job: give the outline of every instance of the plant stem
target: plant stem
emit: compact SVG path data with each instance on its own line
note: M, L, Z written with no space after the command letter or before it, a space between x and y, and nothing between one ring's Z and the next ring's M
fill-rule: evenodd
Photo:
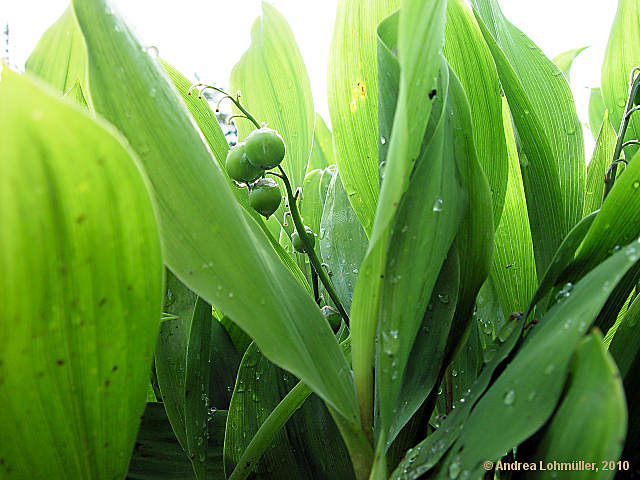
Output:
M628 146L629 142L624 142L625 137L632 113L638 110L633 108L633 103L640 87L640 75L633 76L637 70L635 67L631 74L632 78L630 84L628 97L618 134L617 142L615 148L613 156L613 162L609 168L605 177L604 184L603 203L615 183L617 169L617 165L616 161L619 160L622 153L623 147Z
M312 269L312 281L314 294L314 298L317 304L320 306L319 284L318 277L318 276L314 269Z
M292 218L297 232L305 247L305 251L312 266L346 324L350 324L349 316L342 305L338 296L327 273L323 267L309 239L302 220L288 177L279 164L280 178L282 179L286 189Z

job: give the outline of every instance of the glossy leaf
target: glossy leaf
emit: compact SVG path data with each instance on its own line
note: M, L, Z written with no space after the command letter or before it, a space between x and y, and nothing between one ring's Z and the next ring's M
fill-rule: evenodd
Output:
M592 88L591 91L588 110L589 114L589 125L594 139L596 139L603 121L606 109L600 88Z
M160 243L153 205L135 156L110 126L55 98L32 83L29 75L21 76L4 68L0 72L0 143L2 147L3 174L0 180L0 262L3 272L0 287L2 293L0 359L0 419L6 438L0 443L1 475L19 478L121 478L126 473L148 387L153 348L159 327L162 297L162 267Z
M389 272L385 272L387 261L386 253L388 237L393 227L394 217L407 186L414 159L419 153L431 108L425 108L434 100L428 98L428 94L436 87L438 70L445 62L439 54L444 40L445 2L423 3L409 0L400 12L398 20L398 56L401 69L397 104L381 187L379 205L376 212L368 249L354 294L351 316L352 356L359 402L362 410L370 417L363 420L366 430L372 421L371 402L373 395L372 367L374 356L374 339L376 335L378 312L378 304L382 282L380 277L384 272L388 281L394 276ZM402 341L406 350L401 353L400 362L393 370L402 371L421 317L421 311L417 326L415 320L408 325L406 335ZM416 294L429 292L440 269L443 257L433 259L432 269L426 274L425 286L419 285ZM420 110L416 110L414 98L409 99L413 83L418 75L422 76L419 83L425 91L420 93L428 103ZM429 200L436 202L440 187L438 180L434 178L427 203L433 205ZM442 162L441 137L434 143L435 163ZM452 214L442 214L450 219L455 218L455 197L446 211ZM433 216L425 221L426 234L424 238L429 237L433 226ZM397 311L390 318L395 318L383 327L387 334L394 329L393 324L397 319ZM397 390L389 392L387 409L395 402ZM400 222L395 228L413 227L407 222ZM396 339L391 338L392 348L397 349L399 345ZM419 136L409 138L410 131ZM394 115L391 110L382 115ZM447 240L442 240L447 251ZM443 254L434 248L436 255ZM417 223L414 228L421 230ZM410 301L418 302L415 297Z
M339 0L328 63L328 100L334 139L335 156L345 190L355 212L368 236L371 231L375 215L379 189L378 174L378 96L377 41L376 30L380 22L399 7L400 0Z
M251 34L251 45L231 71L230 84L232 92L240 90L242 94L242 104L261 122L265 122L280 133L285 141L287 151L282 165L289 176L294 188L302 185L312 148L315 117L310 84L304 63L291 29L282 15L270 3L262 2L262 14L253 24ZM255 127L248 120L238 119L236 123L240 139L244 139Z
M313 144L307 172L316 169L324 169L330 165L335 164L335 159L333 151L333 137L324 120L320 115L316 113Z
M626 432L627 414L623 388L619 373L615 363L602 343L602 335L594 331L576 348L569 372L567 391L532 455L522 461L540 462L544 465L555 462L573 462L580 458L598 460L605 459L609 462L616 462L620 457ZM590 478L613 478L616 469L606 470L602 469L602 464L595 463L600 471L572 471L563 473L563 478L581 479ZM554 478L558 472L545 471L527 474L524 478Z
M142 419L131 461L126 478L132 480L193 480L193 470L175 437L162 403L147 403ZM223 459L222 452L227 411L219 410L212 414L208 422L209 446L207 453L207 480L224 480Z
M192 290L227 315L253 337L268 358L301 378L350 421L356 422L357 414L351 375L334 337L313 300L284 265L275 250L270 246L263 230L236 201L225 176L202 141L185 107L164 75L155 59L142 50L127 26L99 0L73 2L74 9L88 46L91 96L95 109L118 127L140 155L141 162L149 178L158 207L166 264Z
M577 115L572 93L567 81L560 71L525 34L518 29L504 17L496 0L473 0L474 6L501 48L522 85L541 123L542 131L538 132L538 136L544 135L548 140L553 159L545 159L553 162L562 194L564 224L563 232L568 232L582 217L585 175L585 159L582 127ZM513 107L510 91L505 87L509 103ZM516 127L520 130L518 119L516 118Z
M367 248L367 237L350 204L338 173L336 172L332 179L327 192L318 241L322 258L331 274L331 279L338 295L348 312L351 307L354 288L357 281L359 270Z
M579 54L589 47L585 46L586 47L577 48L562 52L553 58L553 62L562 72L568 81L570 81L570 70L574 61Z
M617 136L609 120L608 111L605 111L599 132L596 138L596 146L587 170L587 174L583 215L586 215L601 208L604 186L604 177L609 166L613 160L613 155L617 140Z
M86 90L87 83L86 79L87 53L82 34L75 19L70 6L61 16L43 35L27 60L25 66L26 71L38 76L57 90L63 95L73 88L77 81L80 85L82 90Z
M449 472L453 470L475 478L484 472L483 462L497 460L509 449L523 441L539 429L552 414L561 395L572 353L604 304L612 289L622 277L638 260L638 243L634 242L597 267L576 284L568 294L552 308L527 336L517 354L472 410L460 436L438 468L437 478L449 478ZM489 436L483 434L490 428L499 433Z
M503 126L505 134L508 157L508 179L503 212L495 233L495 244L492 268L490 275L503 312L506 316L513 312L523 312L537 287L537 278L526 199L521 175L513 128L508 106L506 99L502 99L503 116ZM493 321L488 318L484 321Z
M609 350L614 358L622 376L625 377L631 372L631 368L639 351L638 347L640 336L640 301L637 295L630 305L616 332L610 345Z
M605 106L609 111L611 121L617 131L620 126L629 91L629 82L632 69L640 64L640 5L635 0L619 0L616 14L610 32L601 73L601 91ZM640 137L640 119L633 115L627 130L627 139L636 139Z
M348 479L353 475L347 452L337 430L324 406L317 397L306 398L305 387L296 387L297 380L273 365L261 353L254 345L249 347L242 360L229 410L225 441L225 470L230 474L245 451L250 445L255 434L265 421L275 421L281 427L288 418L285 428L273 431L269 447L255 460L255 466L245 462L235 473L233 479L246 478L247 470L251 465L256 476L267 476L271 479L289 479L292 475L297 478L322 479L331 476ZM292 388L297 389L298 401L292 403L298 408L280 409L284 417L269 419L271 412L279 407L283 398ZM324 432L321 436L317 436L318 431Z
M504 130L498 127L502 124L501 88L493 59L475 19L471 11L463 0L450 0L447 4L447 18L443 53L464 87L471 110L473 136L478 158L491 187L494 224L497 226L503 209L509 169Z
M413 480L421 477L425 473L432 469L446 453L461 433L472 408L490 384L493 375L496 370L508 356L516 344L524 323L524 319L519 319L511 334L503 343L496 340L493 346L494 354L485 366L477 380L465 396L463 401L458 402L455 409L444 419L437 430L407 452L406 456L389 477L393 480Z
M519 154L536 260L536 270L539 276L547 268L556 249L565 235L582 214L584 172L577 171L584 168L584 163L574 151L563 156L563 161L558 160L558 145L552 146L552 142L560 143L565 150L573 147L577 140L582 141L580 126L575 117L575 106L565 104L571 93L561 100L556 97L569 88L562 74L523 34L517 34L518 40L511 41L516 36L514 27L501 16L497 19L485 13L487 20L499 22L501 35L506 36L511 42L499 44L496 39L496 32L489 29L478 12L474 10L480 28L494 58L503 88L507 97L522 150ZM549 95L555 100L541 109L539 103L543 102L546 89L554 89ZM483 10L496 11L497 7L487 0L482 0ZM555 125L559 121L567 122L570 135L566 133L563 125ZM547 108L551 108L556 112L552 119L547 118L546 114L553 115ZM540 72L545 72L544 81L539 80ZM574 147L579 151L585 147L581 145ZM577 137L570 142L564 137ZM529 83L541 83L533 88ZM533 45L535 51L530 51L529 45ZM538 68L531 68L532 63Z

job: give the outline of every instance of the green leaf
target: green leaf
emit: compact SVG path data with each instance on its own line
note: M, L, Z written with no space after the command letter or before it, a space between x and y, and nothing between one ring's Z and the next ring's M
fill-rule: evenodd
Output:
M587 169L587 174L584 207L584 214L585 216L601 207L604 187L604 177L609 166L613 160L613 156L617 140L617 136L609 120L608 111L605 110L604 115L599 132L596 137L596 146Z
M445 41L443 53L464 87L471 110L473 133L478 158L491 187L494 225L497 226L503 209L509 169L504 130L495 126L501 125L503 113L501 101L501 88L493 59L470 8L461 0L450 0L447 4L447 20L445 30Z
M449 252L440 272L410 353L403 376L399 396L402 400L397 406L393 416L387 443L391 444L399 433L424 402L428 395L433 393L432 389L445 365L441 365L444 359L446 343L456 307L460 277L459 255L455 245Z
M614 358L622 376L625 377L629 374L639 352L640 341L640 301L637 295L630 305L617 330L609 347L609 350Z
M43 35L27 60L25 66L26 71L38 76L52 86L63 95L73 88L77 81L85 92L88 81L86 81L87 53L82 34L74 17L71 7L69 6L61 16Z
M626 244L640 235L640 188L640 152L632 159L622 175L617 180L598 213L572 263L571 270L572 274L578 277L584 274L612 253L614 249Z
M539 276L544 272L563 237L582 216L584 188L584 149L581 126L577 118L569 87L561 72L524 34L520 32L504 18L493 0L474 0L476 18L496 63L497 69L511 109L521 148L520 160L536 260L536 271Z
M51 96L31 82L28 74L21 76L5 68L0 71L0 143L3 149L3 174L0 178L0 264L3 270L0 285L3 296L0 312L2 339L0 350L0 419L6 439L0 442L1 475L19 478L121 478L125 475L145 401L154 344L160 322L163 274L160 243L153 205L135 156L111 127L90 117L78 108Z
M190 480L194 479L192 468L175 437L167 418L163 405L159 403L147 403L142 419L131 461L126 478L132 480ZM211 415L208 425L209 445L207 452L207 480L224 480L223 459L222 453L227 412L219 409Z
M459 436L472 408L487 388L495 371L509 355L519 339L524 322L524 318L520 318L509 337L502 343L497 340L492 346L494 353L469 391L446 418L441 423L439 428L408 452L400 464L391 475L390 480L413 480L421 477L424 473L429 471L446 453Z
M609 111L611 121L617 130L621 122L628 96L630 75L634 67L640 65L640 5L635 0L619 0L616 14L610 32L601 73L601 91L605 106ZM627 131L627 138L632 139L640 138L640 119L636 116L632 116Z
M229 410L225 440L225 472L230 473L242 457L242 463L232 476L234 480L245 478L252 468L256 477L267 477L274 480L296 478L322 479L331 477L350 479L353 475L347 451L336 427L323 404L314 396L309 397L309 389L268 361L253 344L249 347L242 360ZM271 424L271 435L260 438L252 445L255 435L266 422ZM295 393L281 404L283 400L290 391ZM277 410L278 416L271 416ZM322 430L322 437L317 435ZM245 455L247 449L251 450Z
M518 352L490 388L474 407L459 438L449 451L444 461L440 464L436 478L449 478L450 471L457 471L474 479L484 473L483 462L497 460L507 451L536 432L552 414L561 395L572 353L597 315L613 288L622 277L638 260L638 242L633 242L589 273L560 301L552 308L527 336ZM489 436L484 433L490 430L497 433Z
M335 171L328 189L319 232L319 245L323 261L328 267L333 285L345 309L349 311L351 307L354 288L356 284L360 267L366 251L368 239L351 206L341 181L339 174Z
M513 312L522 312L533 295L537 285L537 278L526 199L520 169L513 128L508 105L504 97L502 101L503 115L503 124L508 155L508 180L503 213L495 233L495 244L492 268L490 276L495 288L503 312L506 316ZM490 323L493 319L484 319Z
M588 109L589 113L589 125L594 139L596 139L598 135L601 124L602 125L606 109L600 88L592 88L590 96Z
M316 235L320 233L320 225L323 212L323 207L321 197L321 183L324 170L317 169L308 172L305 176L303 190L303 195L301 203L300 212L303 218L305 225L309 226Z
M287 150L282 166L289 176L294 188L302 185L312 148L315 116L310 84L304 63L291 29L282 15L270 4L262 2L262 15L254 22L251 33L251 45L231 71L230 84L232 91L241 90L243 106L260 121L266 122L280 133L285 141ZM255 128L248 120L238 119L236 123L240 139L244 138Z
M87 102L81 87L80 83L76 80L72 88L64 94L64 97L69 98L76 102L77 104L88 108Z
M154 58L142 50L126 25L116 15L110 14L102 0L74 1L75 12L85 37L89 54L90 93L95 109L120 129L140 156L141 162L149 178L158 207L164 247L165 264L192 290L227 315L253 338L267 357L303 380L326 401L333 405L348 421L358 422L352 377L334 336L311 297L282 262L281 258L268 241L263 229L236 200L224 174L202 141L185 107Z
M313 145L307 171L316 169L324 169L330 165L336 164L333 151L333 138L331 133L322 117L316 112Z
M400 0L340 0L338 4L332 42L329 52L328 75L328 100L334 139L335 156L345 190L355 212L367 235L371 232L378 200L378 145L380 141L378 133L378 83L376 30L381 21L398 8Z
M554 462L574 462L578 459L583 459L587 462L605 460L615 463L620 457L626 432L627 414L623 388L619 373L615 363L602 343L602 335L595 330L583 340L576 348L569 372L567 391L549 424L545 429L533 453L520 460L546 464ZM592 478L613 478L616 469L598 472L594 470L590 472L582 471L572 471L563 473L563 478L579 479ZM546 471L527 474L524 478L555 478L558 472ZM601 468L602 464L596 463L597 468Z
M193 84L188 79L172 66L163 60L159 59L160 63L191 114L203 135L210 149L220 166L224 169L227 154L229 147L226 139L218 121L208 102L205 98L195 94L190 94L190 88Z
M387 261L386 255L388 236L393 227L393 219L403 195L408 186L410 173L422 143L431 107L428 95L436 86L438 70L445 62L440 53L444 39L445 2L422 3L409 0L400 12L398 20L398 57L401 68L398 96L389 147L384 168L379 202L370 236L369 247L355 288L351 314L352 355L356 387L361 409L368 418L362 419L366 430L372 422L371 401L373 397L373 384L372 371L378 314L378 302L381 297L381 275L385 274L388 282L394 276L389 272L385 272ZM400 362L393 370L402 371L422 315L421 311L417 326L414 318L408 326L406 336L401 340L406 351L400 351ZM414 295L430 291L444 259L433 258L433 264L427 273L426 290L420 285ZM432 215L422 224L398 223L400 231L406 225L419 231L425 228L424 238L429 238L434 221ZM441 186L438 179L434 179L426 200L431 207L431 213L439 213L438 209L434 212L433 206ZM442 136L434 144L434 164L442 163ZM419 98L424 98L427 103L421 103L423 108L417 111L412 91L415 85L421 85ZM446 218L455 219L457 198L453 196L450 207L446 205ZM392 407L398 393L396 388L388 393L386 408ZM397 317L395 312L386 319L394 318L383 327L389 336ZM391 348L394 353L399 346L396 339L391 338ZM385 111L380 114L394 116L393 111ZM416 298L412 298L414 306L420 305ZM449 245L443 239L444 249L448 250ZM446 190L446 194L453 194L454 190ZM444 255L435 248L436 255ZM419 136L410 138L410 132ZM348 196L350 189L345 185Z
M573 260L576 252L587 234L597 216L598 212L593 212L581 220L569 233L564 239L556 252L550 265L543 276L535 293L529 304L527 311L527 315L531 312L536 304L550 292L554 285L562 279L562 275ZM543 304L543 311L545 309Z
M542 132L537 132L539 136L544 135L548 140L553 156L546 161L553 161L562 194L564 233L573 227L582 217L585 175L585 157L582 127L577 115L572 93L567 81L560 71L525 34L518 29L504 17L496 0L474 0L473 4L496 40L517 76L527 95L533 109L541 122ZM505 85L505 90L511 107L513 104L509 90ZM520 130L518 119L516 118L516 127ZM498 66L499 73L502 68Z
M560 53L553 58L553 62L562 72L566 78L569 83L570 79L570 70L573 63L577 56L583 51L590 46L584 46L584 47L573 49L566 51Z

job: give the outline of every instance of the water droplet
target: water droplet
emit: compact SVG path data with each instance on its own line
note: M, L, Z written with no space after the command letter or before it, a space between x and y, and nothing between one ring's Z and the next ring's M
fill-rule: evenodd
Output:
M559 301L570 296L573 288L573 284L569 282L564 285L564 286L556 295L555 297L556 301Z
M640 186L640 181L634 181L632 185L633 189L638 189Z
M514 390L509 390L504 394L503 399L505 405L509 405L509 406L514 404L516 396L516 394Z
M438 299L441 303L446 304L450 303L449 302L449 295L447 294L438 294Z
M121 27L117 24L115 26L114 24L114 29L116 32L120 32L122 31Z
M384 145L386 144L386 139L383 137L381 137L380 140L381 144Z
M401 233L405 233L407 232L409 228L408 225L404 225L402 229L401 228Z
M452 375L453 377L457 377L458 375L458 371L454 369L453 371L452 369Z
M531 391L528 396L527 399L529 402L533 401L536 395L536 393L535 391Z
M453 480L455 480L459 475L462 469L462 464L459 458L456 458L450 465L448 470L449 478Z
M233 292L229 292L228 296L229 298L233 298L234 295Z
M443 201L442 199L438 197L434 202L433 206L433 210L434 212L438 212L442 211L443 207Z
M545 375L550 375L554 372L555 368L555 365L553 364L549 364L545 369L544 371Z

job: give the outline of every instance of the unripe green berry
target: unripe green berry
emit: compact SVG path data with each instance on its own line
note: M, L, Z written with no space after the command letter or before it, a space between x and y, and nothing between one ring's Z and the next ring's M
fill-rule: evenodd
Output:
M306 253L305 247L303 241L299 236L297 230L291 234L291 239L294 250L301 253ZM315 244L315 237L310 227L304 226L305 230L310 243L311 243L312 248Z
M245 140L247 157L249 161L254 167L266 170L271 169L279 165L284 158L286 149L284 141L277 131L266 127L262 127L253 131Z
M252 185L248 197L250 206L267 218L275 212L279 206L282 200L280 188L276 182L270 178L262 178Z
M263 170L255 167L249 161L246 152L246 147L244 143L240 143L230 149L227 155L225 164L227 172L232 179L238 182L245 183L249 183L255 180L263 174Z

